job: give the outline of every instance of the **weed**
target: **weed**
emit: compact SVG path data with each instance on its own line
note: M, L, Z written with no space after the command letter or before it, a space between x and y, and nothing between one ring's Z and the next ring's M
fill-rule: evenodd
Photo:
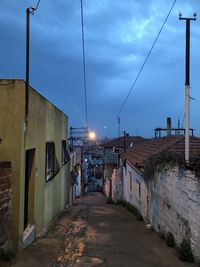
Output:
M138 221L143 221L143 218L139 211L138 210L136 217Z
M15 258L15 254L11 249L3 250L4 249L0 250L0 262L8 262Z
M113 199L109 197L108 199L107 197L107 204L114 204L113 200L111 200Z
M178 256L181 261L194 262L194 257L191 249L190 242L188 240L184 239L183 240L180 244L177 249L178 253Z
M172 247L173 247L175 246L175 242L173 234L171 232L167 232L166 236L165 237L166 242L167 246Z

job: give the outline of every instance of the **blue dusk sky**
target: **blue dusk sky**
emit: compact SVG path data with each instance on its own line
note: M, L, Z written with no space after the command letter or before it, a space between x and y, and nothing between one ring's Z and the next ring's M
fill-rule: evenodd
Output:
M131 87L172 5L175 0L83 0L87 94L88 116L89 129L95 131L98 137L118 137L117 115L119 110ZM197 20L191 22L191 103L190 114L191 122L190 126L195 129L195 135L200 136L200 48L200 2L196 0L177 0L170 15L142 72L124 106L120 113L121 132L125 131L132 135L139 135L151 138L154 134L154 127L166 127L166 117L172 117L172 127L177 127L178 117L181 124L184 128L185 78L185 21L178 20L178 14L180 10L184 17L193 17L193 12L197 12ZM69 126L76 127L86 126L85 117L85 108L82 53L80 0L41 0L38 9L31 17L30 82L31 86L69 116ZM0 50L0 78L10 78L25 79L25 44L26 8L37 4L37 0L1 0L0 19L0 31L1 35Z

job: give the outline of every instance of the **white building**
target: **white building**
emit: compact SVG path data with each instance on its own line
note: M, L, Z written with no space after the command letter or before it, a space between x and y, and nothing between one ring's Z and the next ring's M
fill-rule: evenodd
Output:
M176 243L180 244L184 238L190 241L192 250L196 258L200 258L200 194L200 138L194 137L190 137L190 155L191 159L189 169L182 164L184 161L184 136L169 136L162 138L149 140L127 151L124 156L125 162L123 169L123 199L138 209L145 221L150 223L157 232L171 232L174 236Z

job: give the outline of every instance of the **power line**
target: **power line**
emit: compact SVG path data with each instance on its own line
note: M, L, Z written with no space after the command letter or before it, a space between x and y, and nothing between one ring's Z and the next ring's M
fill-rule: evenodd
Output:
M35 10L37 10L39 6L40 2L40 0L38 0Z
M86 126L88 126L88 115L87 108L88 110L87 105L87 92L86 75L86 68L85 53L85 49L84 32L84 26L83 9L83 5L82 0L81 1L81 19L82 35L82 48L83 64L83 72L84 84L84 88L85 104L85 112L86 122Z
M200 101L195 98L190 96L190 100L192 100L199 104L200 104Z
M166 23L176 2L176 0L174 0L174 1L164 21L154 41L144 61L134 81L128 93L120 107L118 111L117 115L112 122L110 129L111 130L113 126L115 121L119 116L127 101L134 87L142 72L149 58L156 43Z

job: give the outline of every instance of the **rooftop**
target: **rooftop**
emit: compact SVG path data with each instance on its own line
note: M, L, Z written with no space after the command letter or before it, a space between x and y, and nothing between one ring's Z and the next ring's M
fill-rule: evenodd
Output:
M148 139L146 139L140 136L131 136L127 135L129 136L122 136L118 138L112 140L102 145L105 148L111 148L115 147L120 148L124 148L124 143L127 149L129 147L134 147L134 146L143 142Z
M143 165L144 161L152 155L154 155L164 150L172 151L173 152L179 156L179 157L184 158L185 148L185 137L182 135L171 135L165 137L154 139L145 140L145 141L141 143L136 145L135 147L127 149L125 154L124 155L127 160L132 164L138 167L143 167ZM200 159L200 137L190 136L190 159L192 160L196 159Z

